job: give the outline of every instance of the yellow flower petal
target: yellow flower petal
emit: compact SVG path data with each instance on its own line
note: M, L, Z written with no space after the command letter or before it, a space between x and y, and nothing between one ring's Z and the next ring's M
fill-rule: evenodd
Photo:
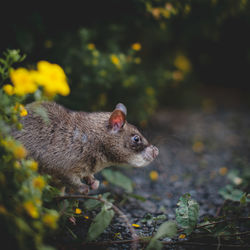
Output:
M120 59L114 54L113 53L110 57L111 62L119 69L121 68Z
M193 144L192 148L195 153L202 153L203 152L205 147L203 143L204 142L198 141L197 141Z
M186 236L185 234L180 234L179 237L179 239L183 239L187 237Z
M151 180L154 181L158 180L158 178L159 176L157 171L151 171L149 175Z
M70 89L66 80L66 76L63 70L60 66L56 64L52 64L46 61L39 61L37 65L38 71L36 72L32 72L33 76L38 83L39 85L43 86L46 95L49 96L53 96L57 94L60 94L65 96L69 94L70 93Z
M41 190L43 189L46 183L45 182L45 181L42 176L38 176L34 178L32 184L33 182L33 186L38 189Z
M131 46L133 50L137 51L141 50L141 44L139 43L133 43L135 44L131 44L133 45Z
M21 145L18 145L14 147L13 150L14 157L17 159L21 159L26 157L27 153L26 149Z
M223 167L219 169L220 176L221 175L223 176L227 174L228 170L226 167Z
M137 224L132 224L133 227L138 228L141 226Z
M76 214L81 214L82 212L82 210L78 208L76 208L75 211Z
M3 89L5 92L6 93L9 95L13 95L14 93L14 88L11 84L7 84L3 86Z
M7 214L7 210L6 209L3 205L0 205L0 214Z
M89 43L87 46L88 49L91 50L95 49L95 44L93 43Z
M57 221L59 217L58 213L55 211L48 213L43 216L42 220L44 223L44 224L53 229L56 229L57 227Z
M37 171L38 169L38 163L37 162L32 160L32 161L29 162L29 168L34 171Z
M174 61L174 65L180 70L184 72L189 72L191 69L191 64L189 60L186 56L182 55L178 55L175 59Z
M24 203L23 206L26 211L31 217L35 219L39 217L39 214L37 209L33 203L32 201L28 201Z
M12 82L14 86L14 93L18 95L22 96L26 94L33 93L37 90L38 87L31 76L30 72L27 69L23 68L19 68L15 70L12 70L10 73L10 77Z
M21 117L29 115L28 114L28 113L26 109L25 109L23 105L20 105L19 110L20 108L20 115Z

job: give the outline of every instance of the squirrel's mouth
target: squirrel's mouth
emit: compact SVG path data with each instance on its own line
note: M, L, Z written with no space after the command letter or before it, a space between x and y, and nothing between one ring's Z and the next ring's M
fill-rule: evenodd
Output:
M142 152L138 153L129 159L129 164L135 167L144 167L148 165L150 163L158 156L159 152L158 148L155 146L151 145L147 147L146 147Z
M155 146L151 145L149 146L143 151L144 153L145 160L146 160L150 162L151 162L158 156L159 152L158 148Z

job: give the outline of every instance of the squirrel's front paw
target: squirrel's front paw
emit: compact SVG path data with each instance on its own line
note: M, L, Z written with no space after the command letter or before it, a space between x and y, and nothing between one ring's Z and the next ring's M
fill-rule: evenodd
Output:
M84 184L82 184L78 189L77 191L81 194L88 194L89 193L89 189L88 185Z
M95 180L91 182L90 186L92 190L97 190L99 186L100 183L98 179L97 181L95 178Z
M92 190L97 190L99 186L99 182L100 184L99 180L95 179L93 175L91 175L86 177L85 176L85 180L88 185L89 185Z

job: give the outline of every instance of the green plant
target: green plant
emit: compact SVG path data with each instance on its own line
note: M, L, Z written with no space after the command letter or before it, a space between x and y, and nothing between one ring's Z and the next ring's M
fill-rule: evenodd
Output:
M10 135L12 129L21 129L22 125L18 120L27 115L27 111L21 103L27 98L36 99L36 93L39 93L39 99L44 98L45 91L43 92L41 88L32 81L28 74L31 74L25 69L15 70L12 68L13 64L21 62L26 57L20 55L19 50L7 50L4 54L5 57L0 60L0 69L1 85L5 84L0 90L0 188L0 233L5 245L10 249L41 249L45 247L46 243L46 236L54 231L57 227L57 222L59 218L59 214L56 210L51 208L48 202L58 192L48 184L49 180L49 176L41 176L38 172L38 163L27 156L27 151L19 142L14 140ZM7 81L11 73L12 85Z

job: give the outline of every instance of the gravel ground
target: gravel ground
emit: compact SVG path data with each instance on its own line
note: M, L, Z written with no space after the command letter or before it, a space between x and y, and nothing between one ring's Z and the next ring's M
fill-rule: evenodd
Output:
M151 235L162 221L156 222L142 223L141 220L149 213L155 216L165 214L168 219L174 219L176 206L180 196L187 192L200 204L200 217L208 215L215 216L218 210L222 206L224 200L218 193L219 189L225 186L229 181L225 174L226 172L236 168L239 161L249 161L247 159L250 146L250 118L247 112L222 110L211 113L210 112L189 110L162 110L151 120L150 129L144 133L146 137L150 137L155 145L159 146L160 154L157 160L148 167L141 169L123 169L123 172L132 179L135 185L134 189L134 193L147 199L143 202L131 197L122 201L119 195L122 192L116 187L108 185L104 186L102 184L99 192L103 192L110 191L120 202L116 202L117 206L126 214L131 223L139 224L141 227L136 230L139 235ZM130 233L120 218L116 217L112 220L112 225L108 227L98 240L114 240L115 234L120 233L119 237L122 239L131 239ZM81 238L85 236L88 223L77 223L77 227L72 229ZM131 249L131 244L124 244L119 246L104 247L103 249ZM159 173L159 178L155 181L150 180L149 173L153 170Z

